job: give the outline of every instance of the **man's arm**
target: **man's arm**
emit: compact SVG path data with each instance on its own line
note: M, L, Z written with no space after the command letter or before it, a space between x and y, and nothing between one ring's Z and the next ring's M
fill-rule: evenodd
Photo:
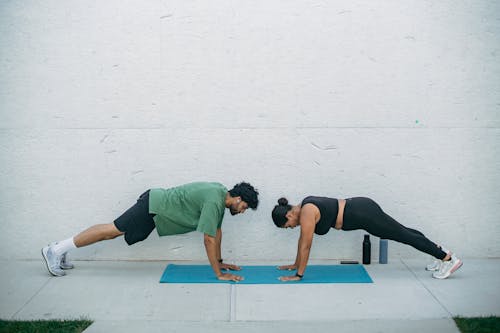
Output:
M222 232L221 228L219 228L218 227L216 236L217 250L217 259L219 263L219 268L223 270L241 270L241 267L231 264L223 263L222 260L223 259L221 254Z
M216 235L217 251L217 258L219 263L222 263L221 247L222 239L222 232L221 228L218 228L217 231Z
M218 259L218 250L220 255L220 242L218 246L217 237L213 237L207 234L204 234L204 242L208 259L213 269L215 274L219 280L226 280L239 281L243 280L244 277L228 273L222 273L220 267Z

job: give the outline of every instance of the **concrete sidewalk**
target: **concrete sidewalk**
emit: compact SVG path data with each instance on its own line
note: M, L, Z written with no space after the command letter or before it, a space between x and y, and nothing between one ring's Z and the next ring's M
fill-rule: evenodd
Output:
M76 268L68 272L67 276L58 279L49 276L42 261L2 261L0 296L0 318L28 320L37 319L76 319L85 317L96 321L85 332L219 332L298 332L328 330L335 328L335 332L421 332L426 329L436 329L440 332L459 332L452 320L453 316L477 316L500 315L500 259L466 259L462 268L448 280L436 280L424 269L426 262L420 259L391 261L388 265L373 264L365 266L373 280L373 284L236 285L216 284L162 284L158 282L167 262L76 261ZM337 261L312 261L311 264L337 264ZM251 262L246 264L268 264Z

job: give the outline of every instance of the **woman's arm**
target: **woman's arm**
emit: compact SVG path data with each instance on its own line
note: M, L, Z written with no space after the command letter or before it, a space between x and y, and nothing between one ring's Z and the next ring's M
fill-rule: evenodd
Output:
M294 269L297 269L299 267L300 261L300 253L301 243L302 237L299 237L297 249L297 253L296 258L294 265Z
M317 221L317 215L318 211L317 207L311 205L307 205L302 208L300 219L301 232L298 244L297 255L295 264L297 271L297 275L304 275L304 274L308 261L314 233L315 226ZM292 276L288 276L280 277L280 280L285 281L294 281L302 279L295 275Z
M279 271L280 270L296 270L299 264L300 256L300 236L298 242L296 259L294 263L295 264L280 266L278 266Z

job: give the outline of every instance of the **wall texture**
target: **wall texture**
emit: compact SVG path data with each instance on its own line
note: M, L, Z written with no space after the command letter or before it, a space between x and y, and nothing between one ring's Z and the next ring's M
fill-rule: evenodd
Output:
M242 180L252 182L261 192L260 208L235 217L225 216L223 251L228 260L286 261L294 259L299 230L278 230L271 221L270 212L279 196L286 195L295 204L308 194L337 197L372 196L391 216L466 257L500 257L500 232L500 3L492 1L231 1L114 1L0 1L0 259L38 259L40 248L51 241L66 238L93 224L110 222L133 204L146 187L168 187L196 180L219 181L229 187ZM160 238L155 234L140 244L128 248L121 238L74 251L79 259L205 259L202 235L196 233ZM332 232L314 240L313 259L361 258L362 231ZM411 247L390 242L391 258L422 255Z

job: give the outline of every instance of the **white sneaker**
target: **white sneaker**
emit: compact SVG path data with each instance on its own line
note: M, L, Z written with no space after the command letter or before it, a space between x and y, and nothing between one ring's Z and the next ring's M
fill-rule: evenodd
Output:
M74 267L73 263L71 263L67 257L67 253L65 253L61 256L60 267L60 268L65 270L69 269L73 269Z
M437 272L433 273L433 277L439 279L446 279L463 265L463 262L458 258L454 255L452 255L450 260L448 261L443 261L440 268Z
M61 258L55 254L51 247L50 246L46 246L41 250L43 258L46 264L48 270L51 275L56 276L63 276L67 274L60 268L60 266Z
M442 260L437 259L433 257L432 256L433 261L434 262L430 263L426 266L426 270L429 271L437 271L440 269L442 262ZM438 245L438 248L443 251L447 254L451 253L450 251L443 247Z
M427 265L425 269L428 271L438 271L440 269L442 262L442 260L436 259L435 258L432 262Z

